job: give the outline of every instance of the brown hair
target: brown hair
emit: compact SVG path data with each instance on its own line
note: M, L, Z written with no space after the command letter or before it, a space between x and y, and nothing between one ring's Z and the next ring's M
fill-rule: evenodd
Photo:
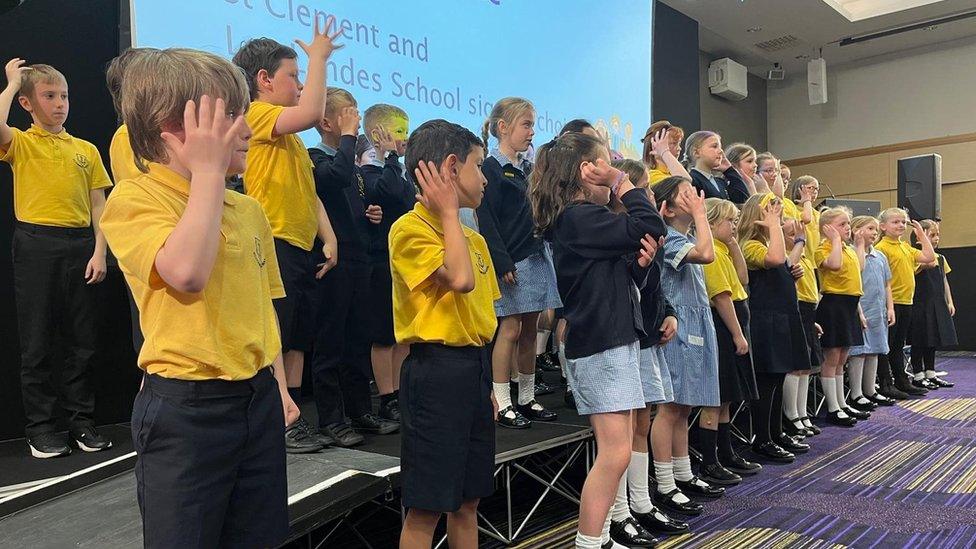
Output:
M698 153L694 151L700 148L705 141L712 137L719 137L718 133L706 130L700 130L692 134L687 138L685 143L684 158L685 164L689 169L694 166L697 161Z
M66 77L51 65L43 64L35 64L28 67L32 70L24 71L21 85L18 95L29 99L33 99L34 89L37 83L45 83L50 84L63 83L67 85Z
M531 173L528 195L537 235L542 235L548 232L569 203L583 190L580 169L582 162L596 160L606 148L605 144L600 140L585 134L576 132L569 132L537 148L535 166Z
M351 93L345 89L336 87L328 87L326 94L326 101L325 116L328 117L332 116L336 113L337 107L356 106L357 102Z
M757 153L752 146L745 143L738 142L730 145L725 149L725 155L733 166L735 166L741 161L751 155L756 157Z
M188 100L197 101L203 95L224 99L227 110L242 116L249 105L249 95L245 76L239 68L217 55L197 50L178 48L147 51L133 59L126 69L121 91L121 104L123 120L127 127L136 165L143 172L149 171L143 161L169 162L169 155L161 134L166 127L182 127L184 111Z
M112 99L113 104L117 117L121 118L121 89L125 71L130 62L138 56L150 50L155 50L155 48L128 48L110 61L106 68L106 84Z
M530 111L534 111L534 107L531 102L526 99L518 97L507 97L496 101L489 116L482 125L482 130L481 135L484 146L487 150L488 146L489 134L494 137L498 138L498 123L501 121L511 124L522 114Z
M640 187L639 186L641 179L645 179L645 184L647 174L646 170L642 163L636 160L630 159L622 159L611 162L612 167L619 169L627 175L633 185ZM646 188L646 184L643 186Z
M667 128L669 138L672 132L680 135L679 142L684 135L684 131L681 127L674 125L669 120L662 120L652 123L641 140L643 144L642 160L648 168L652 169L657 166L657 160L653 154L652 143L652 138L661 130Z
M820 183L815 177L808 175L804 175L799 177L792 179L785 189L785 196L794 201L799 200L801 188L811 183Z

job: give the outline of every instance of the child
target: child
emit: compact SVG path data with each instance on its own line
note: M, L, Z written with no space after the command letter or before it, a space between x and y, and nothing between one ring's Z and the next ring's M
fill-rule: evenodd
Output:
M952 387L955 385L937 377L935 373L935 350L958 344L952 317L956 313L947 276L952 270L942 254L936 254L936 261L922 266L915 276L916 284L912 314L912 327L911 336L912 352L911 359L914 375L914 384L929 390L945 387ZM940 239L940 226L936 221L924 220L920 222L934 249L938 247Z
M642 140L643 146L643 161L647 170L649 185L653 186L672 175L682 175L688 173L678 160L681 152L681 143L684 137L684 132L681 127L673 125L668 120L661 120L651 124ZM657 155L654 148L654 140L663 131L667 137L669 158Z
M929 264L936 260L936 254L925 232L917 221L911 222L915 236L922 249L914 248L902 239L909 224L907 211L899 208L888 208L880 213L879 224L883 237L874 245L887 258L892 276L892 296L894 304L895 322L889 326L888 335L889 353L879 359L879 376L880 392L888 398L899 399L924 395L927 391L911 384L906 373L903 348L911 331L912 306L915 289L915 272L922 264Z
M727 147L724 153L736 175L743 183L746 187L750 195L760 192L756 185L757 171L757 153L753 147L744 143L733 143ZM768 192L768 189L763 189L762 192ZM726 172L727 177L730 175Z
M323 141L308 151L313 162L316 191L328 214L336 235L341 262L318 281L317 331L312 359L312 370L319 424L323 434L334 440L338 446L349 447L363 442L363 436L353 431L388 435L398 429L397 423L374 416L369 390L369 341L363 328L370 322L369 297L370 268L368 260L368 249L372 228L366 214L364 177L355 165L354 150L360 119L355 98L342 88L328 88L325 115L316 128ZM351 418L352 430L346 423L345 416Z
M891 290L891 272L885 255L873 246L879 234L877 219L871 216L857 216L852 220L851 228L854 233L862 233L866 245L864 267L861 274L864 293L860 300L860 307L866 323L863 333L864 344L857 346L851 346L849 353L848 370L850 378L850 394L848 402L852 408L866 412L874 410L878 405L891 406L895 402L876 392L875 387L879 355L888 354L887 328L894 322L894 309Z
M704 193L705 198L716 197L728 200L729 195L724 181L720 181L713 174L722 164L724 157L720 137L717 133L709 131L698 131L688 137L685 144L685 156L684 161L691 175L693 187Z
M417 205L392 225L389 243L393 282L393 315L397 342L411 347L401 372L402 480L402 506L407 509L400 540L400 548L431 548L434 530L443 512L448 514L448 543L453 547L477 547L477 507L480 498L490 496L494 487L494 416L487 348L498 324L491 303L500 296L495 274L484 238L460 224L458 207L478 207L486 183L480 169L484 153L478 138L461 126L437 119L419 126L408 140L406 164L422 190Z
M782 203L775 194L755 194L744 203L739 225L739 242L749 270L749 301L751 312L752 355L760 399L750 408L755 438L752 448L754 454L762 459L778 463L791 463L795 457L794 453L783 448L783 444L795 447L794 441L785 435L782 428L782 398L780 394L785 374L795 370L797 366L809 368L809 353L798 307L794 279L786 262L785 241L782 228Z
M624 172L609 167L609 155L603 142L582 133L569 132L540 147L529 193L536 230L552 243L559 290L568 327L566 339L567 374L579 413L588 416L600 449L582 489L576 547L597 548L609 541L609 509L631 457L632 440L631 410L646 407L639 365L639 338L645 334L635 283L642 286L650 263L643 253L638 261L630 260L652 240L658 240L665 232L664 224L643 190L636 189ZM622 202L628 214L618 216L606 207L612 195Z
M409 118L401 108L387 104L377 104L366 109L364 116L365 132L373 146L374 158L362 166L367 203L380 207L384 211L381 223L372 227L369 258L371 272L369 284L369 304L370 318L367 331L371 345L371 362L380 400L379 417L397 422L400 416L398 395L401 366L409 348L396 345L393 329L392 284L388 245L389 230L394 222L412 209L415 203L416 190L400 160L404 156L409 130Z
M172 49L143 53L127 67L122 90L122 110L136 162L144 174L121 182L108 201L101 224L138 305L146 340L138 364L146 372L144 385L135 398L131 423L137 458L135 472L146 547L278 546L288 534L284 426L298 418L298 409L289 397L282 367L279 335L272 299L284 295L268 221L257 201L225 188L225 175L243 172L250 133L244 117L249 101L246 81L238 69L217 55L192 50Z
M522 157L534 136L535 112L531 103L522 98L508 97L497 101L482 128L482 138L489 155L482 168L488 181L484 199L477 210L478 230L485 237L501 284L502 298L494 304L499 325L492 352L493 391L500 408L497 420L500 426L516 429L530 428L532 421L555 421L557 414L543 407L535 398L535 358L536 328L540 311L562 306L556 287L556 278L549 250L533 232L532 216L527 196L528 178L533 165ZM511 403L510 372L518 370L518 398L515 406ZM488 148L489 134L499 140L496 148Z
M275 247L286 295L274 301L281 328L285 372L292 398L299 402L305 351L310 351L316 330L314 323L315 312L309 307L315 281L335 266L338 260L336 238L325 209L315 192L311 160L297 133L312 128L321 121L325 107L325 79L326 63L333 50L339 47L333 41L342 33L328 34L336 20L330 17L323 33L316 18L312 44L295 40L308 56L307 88L298 79L297 53L292 49L268 38L253 39L245 43L233 57L233 62L243 70L247 79L252 103L246 115L253 134L248 150L248 163L243 175L245 192L260 203L271 225ZM301 417L286 433L288 451L297 453L320 450L326 440L316 435ZM322 243L322 257L316 258L311 251L317 236Z
M688 451L688 418L694 406L720 407L717 343L701 265L714 261L714 249L704 205L704 193L695 189L688 178L673 176L653 186L655 200L669 228L663 249L665 266L661 276L662 290L676 311L678 330L676 340L663 348L671 379L674 397L673 402L662 404L655 419L655 437L670 431L671 461L665 461L666 457L655 454L654 468L658 486L653 499L664 508L677 513L696 515L701 513L702 507L688 498L685 493L712 498L723 496L725 489L713 486L693 474ZM693 224L697 232L693 239L687 236ZM739 478L730 472L728 479Z
M702 449L703 458L702 477L708 482L723 485L735 485L737 475L754 475L761 469L761 465L747 461L736 454L731 445L729 408L731 402L757 400L759 395L750 353L749 309L745 287L748 283L748 269L736 238L736 226L739 216L739 209L731 202L711 197L705 201L707 219L714 239L715 261L703 267L706 289L712 308L712 313L717 339L721 408L702 408L700 433L710 438L717 434L717 440L707 440Z
M845 427L853 427L858 419L866 419L871 416L866 412L855 411L848 406L845 399L843 376L849 348L863 344L861 312L858 303L863 294L861 273L865 260L865 244L863 231L856 235L854 248L847 244L852 238L850 214L846 208L831 208L821 212L820 225L822 240L816 252L815 261L820 271L822 298L817 310L817 322L823 329L821 343L825 355L820 378L828 409L827 418L830 423Z
M32 457L47 458L69 455L71 449L57 433L55 409L59 407L68 414L69 440L83 451L91 452L109 449L113 443L94 428L94 391L88 382L98 333L98 287L106 274L106 244L99 222L105 202L105 188L112 186L95 145L68 134L63 127L69 111L68 88L64 75L50 65L25 65L25 61L16 57L5 65L7 85L0 95L0 160L9 163L13 171L15 224L12 245L13 280L21 354L20 376L26 422L26 436ZM15 97L32 118L32 126L25 132L7 125L10 106Z

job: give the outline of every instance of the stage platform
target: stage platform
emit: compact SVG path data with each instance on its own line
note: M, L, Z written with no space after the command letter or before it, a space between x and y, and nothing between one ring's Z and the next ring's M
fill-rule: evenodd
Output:
M66 458L39 460L29 457L24 439L0 442L0 485L21 486L15 491L0 492L0 547L19 546L36 548L87 547L142 547L141 524L135 491L134 462L128 425L104 426L117 445L111 452L88 454L77 452ZM357 529L361 520L352 513L369 503L373 510L399 513L398 493L400 436L396 435L368 436L364 444L354 449L331 448L315 454L288 455L289 509L292 541L310 546L353 545L367 540ZM560 413L558 422L534 424L530 430L496 430L496 494L487 508L494 509L479 516L483 536L503 544L512 543L545 525L543 502L553 497L578 506L578 482L566 482L567 471L585 474L593 457L592 433L585 419L563 405L560 392L540 399ZM387 522L398 530L399 520L392 514Z

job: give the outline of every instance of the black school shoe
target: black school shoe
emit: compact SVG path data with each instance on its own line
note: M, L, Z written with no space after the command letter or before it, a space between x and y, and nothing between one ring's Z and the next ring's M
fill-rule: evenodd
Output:
M936 390L940 388L939 386L931 382L931 380L924 378L920 380L913 380L912 385L929 391Z
M689 529L689 524L672 518L666 514L655 508L654 510L648 513L640 513L635 511L631 508L630 513L647 531L668 536L686 533Z
M549 372L556 372L560 371L560 367L558 363L558 360L550 351L536 356L536 369L539 370Z
M305 421L303 417L299 417L297 420L285 429L285 445L286 453L294 454L315 453L325 448L325 444L312 433L310 428Z
M684 494L711 499L716 499L722 497L725 493L725 488L711 485L698 476L693 476L692 480L686 481L676 480L676 485Z
M734 486L739 484L743 480L740 476L725 467L721 463L705 464L700 469L700 476L706 483L722 486Z
M541 380L537 381L534 387L534 395L539 396L551 394L555 392L555 388L547 383Z
M649 548L657 546L657 539L649 532L645 529L633 517L629 517L622 522L611 521L609 533L612 542L629 547Z
M840 411L830 412L828 411L826 415L828 423L839 426L844 427L852 427L856 425L857 421L855 418L848 416L841 418L839 415Z
M689 499L688 503L679 503L674 500L674 496L682 492L677 488L666 494L661 493L655 489L652 497L655 505L667 511L688 516L697 516L703 513L704 507L701 503Z
M334 445L343 448L349 448L363 443L365 439L362 435L356 432L346 423L341 422L327 425L320 429L321 434L328 436L334 440Z
M385 435L395 433L400 429L398 423L380 418L374 414L368 412L359 417L351 419L351 425L353 429L359 432L363 432L372 434Z
M515 407L524 417L531 421L549 422L557 419L557 414L545 408L534 399L525 405L520 404Z
M807 415L802 417L798 418L803 422L805 429L811 433L811 436L816 436L822 433L822 431L819 427L812 423L811 419ZM811 425L807 425L808 422Z
M398 399L392 399L383 404L381 404L379 410L379 417L382 419L399 423L401 418Z
M784 416L782 424L785 432L789 436L806 438L807 437L813 436L813 432L804 426L799 418L792 420ZM802 426L800 427L796 426L798 422Z
M949 388L954 387L954 383L945 380L938 377L932 378L927 378L930 382L940 388Z
M873 396L866 397L878 406L892 406L895 404L895 400L887 397L879 392L876 392Z
M911 382L898 380L895 383L895 388L911 396L923 396L927 394L929 390L913 385Z
M785 450L794 454L800 454L808 452L810 448L810 445L795 439L787 435L782 435L775 438L775 443Z
M531 427L531 421L523 416L520 412L510 405L503 409L499 410L496 421L499 426L514 429L526 429Z
M848 399L847 403L849 407L862 412L870 412L875 410L879 406L868 397L862 396L857 399Z
M27 439L31 454L35 458L43 459L66 456L71 453L71 449L66 443L64 437L54 433L40 433Z
M777 463L792 463L795 459L795 454L788 451L771 441L768 441L752 446L752 452L762 460Z
M85 452L96 452L106 450L112 448L112 441L106 437L98 433L94 427L90 426L86 426L78 429L73 429L69 431L70 441L81 450Z
M762 470L762 465L757 463L751 462L735 454L733 454L730 458L726 459L719 458L725 468L741 476L751 476L757 474Z
M883 396L892 401L903 400L909 399L911 396L903 391L893 386L888 387L883 387L879 389L877 393Z
M845 413L850 416L860 421L866 420L870 418L871 416L870 412L859 411L848 406L843 406L842 408Z

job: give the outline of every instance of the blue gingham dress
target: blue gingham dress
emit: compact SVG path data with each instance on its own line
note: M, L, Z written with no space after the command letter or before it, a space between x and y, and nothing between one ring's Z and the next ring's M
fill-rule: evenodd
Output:
M663 348L672 383L674 402L681 405L718 407L721 403L719 390L717 341L701 265L686 263L686 256L694 246L694 240L669 226L663 250L665 267L661 276L662 291L677 312L678 328L676 337Z
M647 402L643 389L640 365L641 353L639 340L631 343L612 348L596 354L576 359L568 359L566 377L573 392L577 410L580 415L587 415L645 408Z
M860 298L860 306L869 326L863 331L864 345L850 347L849 356L884 354L889 353L886 296L886 285L892 279L889 264L884 253L879 250L873 248L866 253L864 269L861 274L864 295Z
M500 298L494 302L496 316L501 317L547 310L562 307L562 303L558 293L556 276L549 244L544 242L541 250L516 263L516 271L517 283L513 285L507 284L499 278Z

